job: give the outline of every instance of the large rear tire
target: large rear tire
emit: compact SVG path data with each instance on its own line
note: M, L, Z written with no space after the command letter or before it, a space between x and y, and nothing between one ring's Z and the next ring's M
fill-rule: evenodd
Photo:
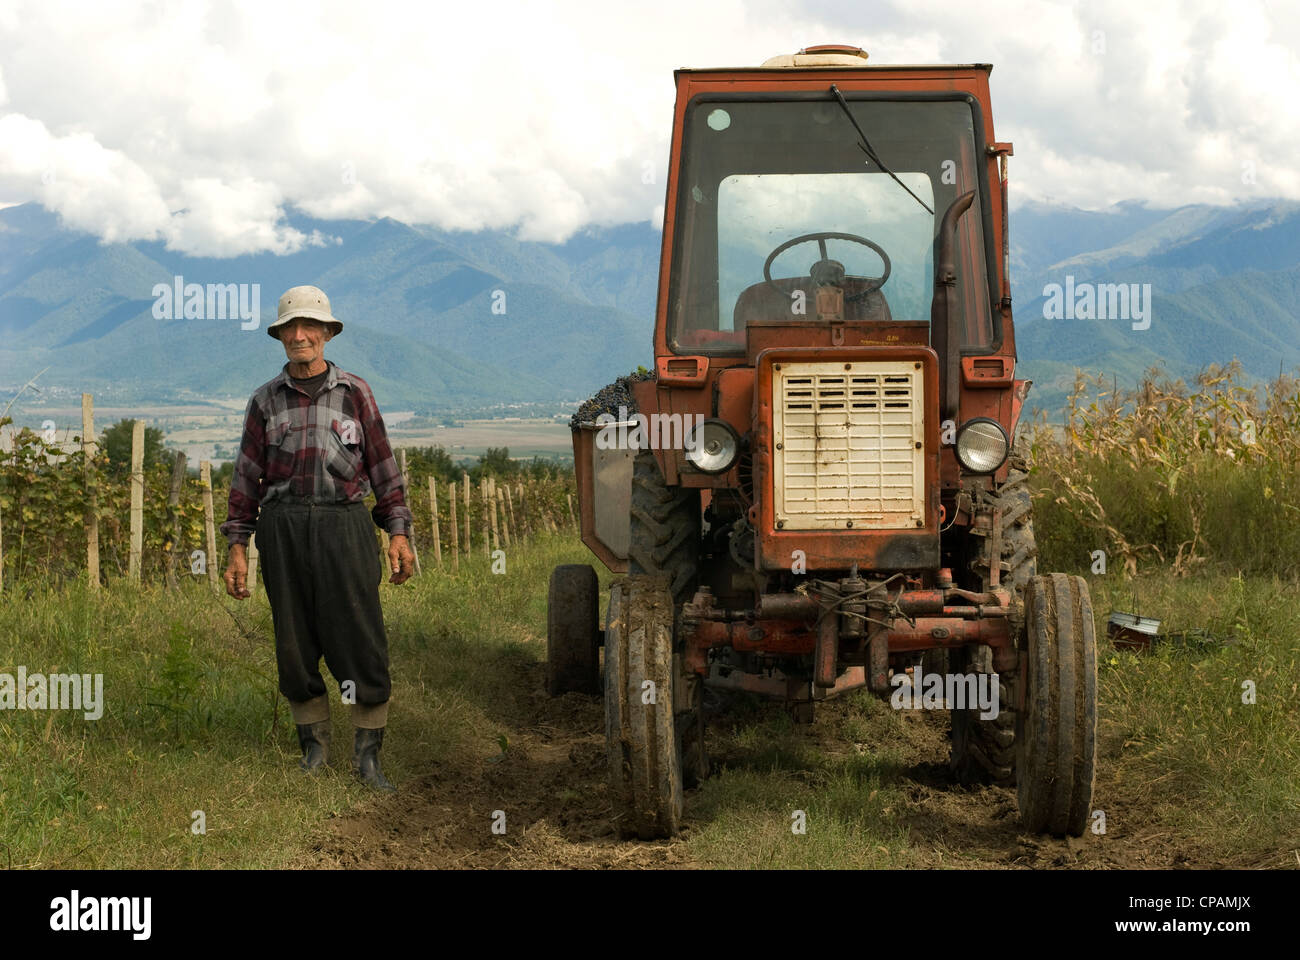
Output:
M698 581L701 528L700 494L698 489L668 486L653 451L641 450L634 459L630 519L629 574L661 577L667 580L674 603L679 605L691 599Z
M698 786L709 774L709 762L706 747L706 720L703 704L704 682L698 675L687 675L681 669L681 657L674 657L676 672L674 682L682 685L682 693L677 699L677 706L685 705L685 710L679 709L675 716L682 766L683 786L688 789Z
M1081 836L1088 821L1094 788L1096 708L1096 655L1093 614L1087 583L1080 577L1056 573L1032 578L1026 591L1025 670L1025 697L1017 728L1018 805L1023 824L1029 831Z
M1016 785L1016 687L1019 681L1014 670L999 673L999 714L995 719L979 720L979 710L964 709L951 711L951 768L956 779L963 784L989 783L1010 787ZM1025 586L1036 574L1036 551L1032 514L1032 502L1028 486L1028 463L1022 446L1010 456L1007 479L992 496L992 508L1001 511L1000 584L1011 593L1013 608L1022 603ZM949 653L955 673L993 673L992 648L983 644ZM992 537L984 537L973 568L986 591L991 585ZM1023 617L1017 613L1011 617L1011 628L1018 645L1024 629Z
M998 715L990 719L980 719L978 708L951 709L951 745L950 767L957 781L965 785L990 784L1011 787L1016 784L1016 734L1015 685L1017 679L1013 670L998 673ZM982 644L949 652L954 672L968 674L992 674L992 648Z
M552 697L571 692L599 695L601 688L599 665L598 579L595 570L587 564L569 564L556 567L550 578L547 613L547 690Z
M607 748L615 828L624 836L635 835L645 840L675 836L678 831L684 807L681 748L674 715L673 603L664 579L630 575L611 589L605 648L605 699Z

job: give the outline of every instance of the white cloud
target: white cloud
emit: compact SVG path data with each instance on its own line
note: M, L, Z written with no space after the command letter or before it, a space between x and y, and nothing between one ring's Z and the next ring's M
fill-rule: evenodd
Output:
M962 7L943 0L899 0L864 17L860 0L792 6L779 0L666 0L653 6L570 2L418 5L398 2L266 4L254 0L168 5L144 2L100 5L18 0L0 14L0 201L38 200L74 226L113 240L159 238L185 252L221 256L250 251L288 252L314 240L286 226L283 212L292 206L322 218L386 216L458 229L514 228L526 239L561 240L586 224L654 220L663 201L676 66L750 65L814 42L850 42L867 46L874 62L991 61L997 138L1015 140L1014 198L1047 198L1094 207L1131 197L1162 205L1276 195L1300 198L1300 114L1290 102L1300 76L1300 15L1259 4L1110 0L1081 5L1021 2ZM1249 163L1256 182L1242 182Z
M906 0L884 21L895 30L905 23L944 22L942 59L952 62L975 60L995 63L991 81L997 138L1017 144L1012 164L1013 200L1034 198L1095 208L1129 198L1164 207L1274 196L1300 198L1300 178L1294 158L1300 145L1300 117L1290 93L1300 82L1300 11L1275 3L1153 0L1145 3L1117 0L1072 4L1026 2L963 7L933 0ZM1256 172L1254 183L1242 179L1248 162Z
M41 121L12 112L0 118L0 186L10 196L38 200L49 209L56 210L70 226L100 235L107 241L156 238L168 219L168 210L152 177L122 151L106 149L90 132L80 131L54 136Z

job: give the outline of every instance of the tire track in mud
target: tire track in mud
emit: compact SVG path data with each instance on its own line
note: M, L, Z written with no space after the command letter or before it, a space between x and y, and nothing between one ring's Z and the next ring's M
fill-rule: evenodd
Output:
M498 755L476 758L459 765L439 764L424 775L405 780L396 796L377 798L320 826L298 864L302 868L533 869L687 869L708 866L693 859L686 841L701 824L692 816L692 791L687 792L683 835L668 842L619 841L611 825L601 699L575 693L552 699L544 691L544 664L529 664L509 713L508 749ZM903 765L894 783L905 795L904 821L909 833L908 861L919 868L1066 869L1221 868L1259 865L1215 860L1199 854L1194 838L1180 837L1146 821L1145 808L1114 779L1107 757L1119 744L1099 726L1097 776L1093 807L1106 811L1108 834L1066 838L1031 835L1021 829L1012 788L958 786L947 771L948 721L944 714L906 713L901 739L890 744L901 751ZM837 720L847 705L833 701L821 705L816 723L798 729L811 745L833 756L873 748L842 739ZM715 720L709 738L721 748L717 759L739 760ZM496 810L505 812L505 834L492 831Z

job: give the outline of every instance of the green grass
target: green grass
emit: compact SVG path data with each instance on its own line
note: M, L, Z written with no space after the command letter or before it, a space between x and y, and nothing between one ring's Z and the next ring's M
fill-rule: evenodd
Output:
M17 867L278 867L293 861L316 823L374 799L348 776L352 729L327 672L334 724L330 774L305 778L295 769L299 751L287 704L277 691L270 613L263 590L241 604L194 581L180 590L134 589L118 582L93 597L83 584L60 591L9 583L0 613L0 671L104 673L104 716L92 722L73 711L0 711L0 863ZM542 536L526 548L508 551L507 575L492 575L481 552L457 575L428 573L400 587L382 587L395 686L384 755L386 773L398 783L417 777L433 764L494 755L513 718L501 713L523 665L545 659L545 586L552 565L584 559L585 549L569 537ZM200 809L206 816L206 835L191 833L192 813Z
M907 866L913 862L905 821L906 795L898 781L904 755L896 745L902 738L903 719L885 703L861 692L850 696L847 710L818 721L816 732L821 743L812 742L811 728L797 727L783 710L755 701L711 742L710 751L725 754L720 771L706 782L690 812L697 825L689 843L694 855L710 866L733 868L881 868ZM873 746L858 753L858 744Z
M1194 838L1205 855L1236 865L1297 864L1290 851L1300 848L1300 589L1295 582L1259 578L1251 580L1219 573L1190 578L1158 576L1137 580L1095 579L1092 598L1099 623L1100 663L1099 761L1123 787L1126 816L1149 816L1153 833L1162 828ZM1159 643L1149 654L1115 650L1103 640L1105 615L1113 608L1163 618L1162 631L1175 635L1197 627L1232 642L1199 650L1197 644ZM1243 704L1244 682L1253 681L1255 703Z
M119 584L92 597L82 586L55 592L9 584L0 611L0 671L104 673L106 710L97 722L70 711L0 712L0 863L17 867L277 867L300 861L322 823L377 801L347 775L351 728L336 698L332 772L317 779L298 774L294 729L276 685L269 611L263 592L242 605L193 581L180 591L133 590ZM1106 811L1111 844L1155 836L1185 852L1191 864L1293 865L1300 834L1300 587L1290 581L1209 573L1183 580L1162 572L1126 582L1117 572L1090 579L1101 655L1096 807ZM860 692L810 726L795 726L776 704L743 699L709 730L717 771L690 799L685 849L701 864L722 867L904 867L976 863L978 838L966 816L984 803L943 782L941 727L892 710L885 703ZM529 719L521 710L521 684L545 656L545 597L548 572L557 563L590 561L584 548L569 536L545 536L509 552L507 576L491 575L481 551L459 575L429 574L383 592L395 687L384 766L395 783L409 783L437 766L456 771L497 755ZM1148 654L1114 653L1104 638L1106 613L1113 608L1161 617L1168 632L1202 628L1235 642L1205 651L1164 644ZM190 832L194 810L206 814L206 836ZM1256 704L1240 702L1244 680L1255 682ZM807 833L792 833L794 811L806 814Z

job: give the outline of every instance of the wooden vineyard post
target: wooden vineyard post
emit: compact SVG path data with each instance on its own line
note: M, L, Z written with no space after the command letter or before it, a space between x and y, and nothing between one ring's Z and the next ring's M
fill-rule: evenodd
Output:
M490 558L493 547L492 540L492 524L487 511L488 503L487 480L484 476L480 482L480 494L482 502L482 522L485 556Z
M487 489L487 504L490 514L490 524L492 532L494 549L501 549L503 545L503 538L498 523L495 480L489 477Z
M442 567L442 559L438 510L436 495L436 479L431 475L428 479L430 509L431 513L431 527L434 547L435 561L438 567Z
M577 523L574 515L572 494L566 494L567 498L568 510L569 518L571 527L576 527Z
M141 580L143 529L143 496L144 490L143 461L145 437L145 426L143 420L138 419L134 423L132 437L130 485L130 546L128 575L130 580L138 584Z
M504 484L504 489L505 503L513 538L518 543L521 538L521 532L516 520L510 488L508 484Z
M471 555L472 548L471 521L470 480L467 473L463 473L463 496L465 519L465 552L467 561Z
M256 594L257 572L259 553L256 543L256 535L254 531L250 536L247 554L248 568L247 573L246 588L250 594L250 598Z
M451 546L453 570L458 571L460 553L456 502L457 486L454 480L450 485L449 508L449 523L451 530Z
M175 568L178 548L180 544L180 520L178 508L181 490L185 476L187 459L184 451L178 451L174 461L168 499L169 534L164 540L164 557L166 585L170 589L177 589L178 583Z
M100 586L99 576L100 572L99 552L97 484L93 464L97 451L97 445L95 441L93 410L93 396L89 393L82 393L82 441L85 460L85 484L87 492L87 512L85 521L87 534L87 562L88 582L92 591L97 591Z
M520 525L519 530L526 535L530 533L526 509L524 491L524 487L522 483L516 483L516 494L519 507L518 516Z
M410 495L409 478L407 468L406 449L402 448L398 450L399 467L402 479L403 495L409 510L413 502ZM413 555L414 573L420 576L422 569L413 528L408 540Z
M498 487L495 491L495 499L494 514L499 508L500 516L500 526L503 544L506 549L509 549L511 545L511 536L509 528L509 520L505 504L504 490Z
M219 559L217 555L211 472L211 462L203 459L200 463L200 477L204 513L206 558L205 564L211 586L216 590L219 584L218 569Z

